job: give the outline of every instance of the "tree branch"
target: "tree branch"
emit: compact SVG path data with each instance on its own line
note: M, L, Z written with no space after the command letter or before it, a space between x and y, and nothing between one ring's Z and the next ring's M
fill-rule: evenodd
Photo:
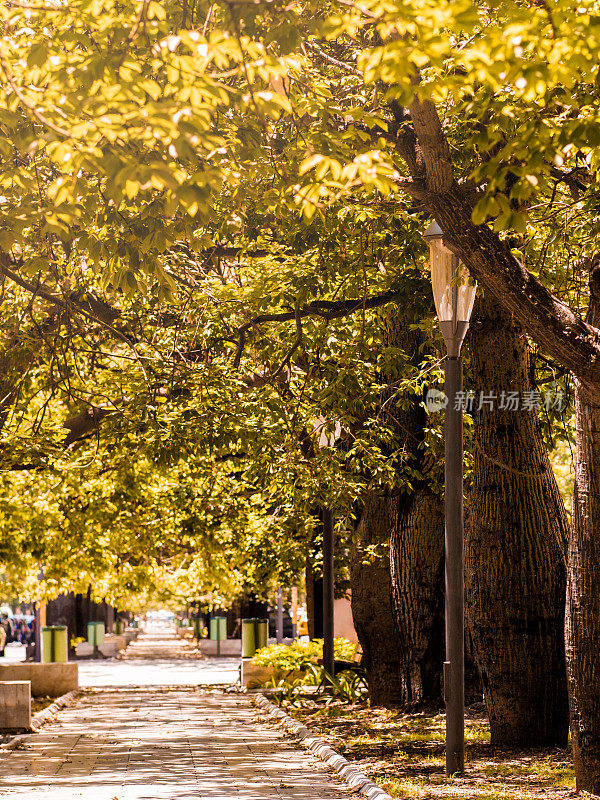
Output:
M96 430L103 418L114 412L114 409L104 405L102 406L91 406L75 416L65 421L61 427L69 431L64 440L63 445L67 447L88 435Z
M2 50L0 47L0 65L12 90L23 106L43 125L59 135L69 139L73 138L72 134L68 131L54 124L31 103L27 99L16 84L8 68L8 66L2 54Z
M121 312L102 300L87 292L84 300L82 292L74 292L67 298L59 296L43 285L34 284L23 278L9 266L9 260L6 254L0 254L0 272L19 286L33 295L40 297L52 305L66 312L77 311L92 321L108 327L120 338L125 338L123 334L111 327L112 323L120 316Z
M443 131L437 111L433 102L427 99L422 101L416 98L411 105L410 113L421 152L426 175L426 185L430 192L443 193L449 190L454 182L453 169L449 146Z
M313 39L305 43L309 50L313 50L320 58L326 62L362 79L364 77L362 72L355 67L337 59L325 52Z
M315 300L293 311L258 315L242 325L238 329L239 341L234 363L235 368L239 367L248 331L255 327L266 323L296 320L299 343L301 343L301 331L300 320L306 317L318 317L327 321L349 315L358 311L380 307L403 297L404 293L393 290L389 290L383 293L369 297L337 301Z
M569 369L579 380L590 397L600 404L600 331L582 319L541 284L512 253L508 244L487 226L473 224L471 217L473 206L468 194L454 181L449 150L435 106L431 101L415 101L410 111L426 171L424 182L428 191L421 204L438 222L445 233L445 242L465 264L473 276L508 312L513 314L527 332L545 352Z
M91 405L78 414L64 421L61 427L69 431L62 444L66 447L85 438L98 429L101 422L108 416L114 413L119 413L118 407L111 403L105 403L101 405ZM172 395L171 390L163 387L158 387L153 389L153 398L159 397L169 399Z

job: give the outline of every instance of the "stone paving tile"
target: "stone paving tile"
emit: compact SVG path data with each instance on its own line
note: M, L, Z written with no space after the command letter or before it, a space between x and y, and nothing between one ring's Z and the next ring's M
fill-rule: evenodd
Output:
M76 704L61 711L55 721L46 726L41 734L31 736L23 748L0 755L0 799L27 798L31 800L246 800L357 800L357 796L308 753L265 722L265 717L246 698L221 692L188 688L143 687L128 689L104 689L86 693Z
M149 685L209 685L235 684L239 676L240 659L231 657L217 657L203 658L194 644L164 629L144 634L129 646L120 658L80 660L79 665L79 683L83 687ZM25 646L8 645L5 657L0 657L0 663L14 663L25 659Z
M217 658L207 658L202 660L171 658L159 661L146 657L138 657L134 654L124 659L107 659L103 661L80 661L79 666L80 685L85 687L102 686L161 685L188 685L235 684L239 676L239 659L229 657Z

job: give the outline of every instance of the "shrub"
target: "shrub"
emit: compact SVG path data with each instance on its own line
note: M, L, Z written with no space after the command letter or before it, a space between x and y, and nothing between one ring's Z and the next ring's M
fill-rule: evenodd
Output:
M323 639L316 639L311 641L304 641L296 640L290 645L279 644L269 646L258 651L252 659L254 664L272 667L279 672L286 672L298 670L306 670L310 665L314 665L322 657L323 645ZM353 660L357 649L357 645L341 637L334 639L334 656L336 660L344 660L349 661Z

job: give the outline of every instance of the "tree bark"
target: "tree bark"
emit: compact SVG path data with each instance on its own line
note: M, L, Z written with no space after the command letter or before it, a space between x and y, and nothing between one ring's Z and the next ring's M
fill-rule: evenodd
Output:
M402 667L400 690L403 705L409 707L425 704L442 705L442 666L444 659L444 509L442 495L433 491L432 484L443 477L435 474L436 460L424 450L428 418L420 397L416 396L408 403L388 402L386 407L398 433L405 464L413 475L406 490L390 499L391 536L390 541L390 562L393 604L398 628ZM390 318L387 334L389 345L403 348L413 365L417 366L422 358L425 335L421 330L410 330L408 319Z
M68 629L68 642L72 636L77 635L76 618L76 597L73 592L60 594L52 600L48 601L46 608L46 625L66 625Z
M406 476L403 491L370 491L365 494L354 531L351 558L352 608L354 623L363 651L371 702L378 705L411 707L426 702L440 703L444 632L443 613L443 507L441 497L431 490L428 478L421 474L433 465L424 463L423 448L427 418L418 395L400 403L395 396L397 380L407 371L404 358L400 368L391 370L380 378L387 385L380 399L379 416L395 435L394 445L388 449L398 459L398 468ZM417 367L423 360L424 333L409 324L418 321L418 311L410 318L392 307L387 315L384 342L387 346L403 350L411 366Z
M442 689L441 676L444 657L444 515L442 499L427 486L422 486L405 496L394 498L392 503L391 552L392 595L399 632L402 666L401 680L402 704L408 707L424 704L442 705Z
M323 638L323 582L322 577L315 575L312 563L312 553L307 554L306 571L306 584L307 620L308 634L310 639Z
M395 428L398 440L398 452L402 454L401 468L407 471L407 489L389 496L387 510L390 528L390 561L391 599L397 633L396 658L398 673L397 702L406 707L424 704L441 705L441 674L444 655L444 580L443 573L444 517L442 496L431 488L435 459L426 456L423 448L428 420L419 395L399 404L392 396L394 375L390 375L389 395L385 398L383 418ZM397 313L389 314L385 341L390 346L402 348L413 366L417 366L423 358L424 332L410 328L410 321Z
M75 595L75 628L74 635L78 637L87 637L87 625L90 620L90 591L89 589L86 595L78 594Z
M503 240L485 225L474 225L471 218L474 196L452 179L453 169L449 150L440 148L440 141L445 138L435 106L417 101L411 111L414 128L413 138L399 134L398 151L406 150L405 156L412 180L405 188L439 223L447 234L446 241L464 262L472 274L506 312L512 315L523 328L545 351L574 374L576 397L577 455L573 512L567 558L567 598L565 618L567 672L577 787L600 795L600 445L600 325L598 280L594 276L597 266L592 262L590 313L585 321L547 290L511 252L508 240ZM441 183L437 178L440 168L444 173ZM405 120L399 117L398 132ZM443 163L433 166L437 158Z
M373 493L367 493L359 522L355 529L351 552L351 569L350 574L352 595L351 600L353 620L363 652L363 664L366 670L371 705L389 707L402 706L405 702L402 648L395 622L391 598L389 547L390 523L387 498Z
M483 682L493 744L500 746L567 746L568 712L564 644L565 570L563 556L568 530L566 514L542 437L536 410L522 408L526 391L533 391L527 342L521 330L492 300L479 299L471 335L471 355L474 374L474 469L465 547L467 616L476 657ZM513 410L499 408L503 392L518 392L521 407ZM493 397L490 405L479 402L481 394Z
M565 629L573 750L577 789L600 795L600 404L590 397L581 382L575 381L576 410L576 467L572 522L568 555L567 607ZM588 322L596 326L600 325L600 266L592 265L590 276L590 299Z

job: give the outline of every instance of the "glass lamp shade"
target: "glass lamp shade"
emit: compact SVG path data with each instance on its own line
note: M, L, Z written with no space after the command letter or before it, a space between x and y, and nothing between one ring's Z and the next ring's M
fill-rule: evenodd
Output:
M433 222L423 236L430 246L430 262L433 294L441 329L449 349L458 354L468 327L476 294L476 285L471 279L468 272L456 256L443 243L443 232L437 222Z
M441 243L430 245L431 253L431 271L434 299L439 320L451 322L469 322L471 315L475 298L476 286L471 281L468 272L456 256L452 253Z
M333 431L328 430L328 424L326 418L319 417L314 420L314 428L318 438L319 448L332 447L341 434L341 426L339 422L335 421Z

